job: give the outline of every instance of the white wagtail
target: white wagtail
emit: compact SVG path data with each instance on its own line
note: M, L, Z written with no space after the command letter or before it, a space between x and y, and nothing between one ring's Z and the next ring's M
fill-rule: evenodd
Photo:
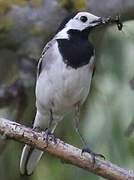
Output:
M88 152L95 156L97 155L90 150L87 145L79 131L78 127L79 115L79 111L81 106L87 98L90 88L91 81L95 65L95 61L94 48L93 44L88 41L88 36L92 30L93 31L96 26L104 25L110 22L112 20L109 18L101 18L91 14L87 12L77 12L72 14L65 18L58 29L57 33L51 41L47 43L43 51L40 59L38 65L37 79L36 88L36 103L37 111L34 123L33 128L38 128L42 130L48 129L49 132L53 133L59 121L63 119L65 115L72 111L75 115L75 128L76 132L80 135L82 141L85 147L83 150ZM20 171L22 175L31 175L33 172L43 153L42 151L33 148L27 145L24 146L22 154L20 164Z

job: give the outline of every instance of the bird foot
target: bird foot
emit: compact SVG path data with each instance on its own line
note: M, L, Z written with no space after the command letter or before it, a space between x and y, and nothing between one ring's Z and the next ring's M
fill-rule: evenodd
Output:
M47 129L45 131L38 127L34 127L33 129L37 132L45 132L46 136L45 134L43 139L46 140L46 147L44 148L47 148L49 143L49 141L53 141L56 145L57 141L57 140L55 136L53 135L55 134L50 133L52 132Z
M55 136L54 137L54 133L53 135L48 129L45 130L46 134L46 138L45 138L47 146L46 147L47 149L49 141L54 141L55 145L57 142L57 140Z
M91 155L93 164L97 163L96 162L96 158L95 160L96 157L103 158L105 161L105 157L101 154L94 153L90 148L83 148L82 151L81 155L82 154L85 152L89 153Z

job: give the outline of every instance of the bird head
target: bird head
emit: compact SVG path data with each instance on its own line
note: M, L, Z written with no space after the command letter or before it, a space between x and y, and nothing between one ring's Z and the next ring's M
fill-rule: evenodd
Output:
M84 33L89 34L91 30L92 30L96 27L102 25L108 24L109 23L111 18L102 18L94 15L88 12L76 12L71 14L63 20L63 21L60 25L57 31L57 35L56 36L58 40L58 38L63 39L68 39L69 36L68 35L70 31L78 31Z

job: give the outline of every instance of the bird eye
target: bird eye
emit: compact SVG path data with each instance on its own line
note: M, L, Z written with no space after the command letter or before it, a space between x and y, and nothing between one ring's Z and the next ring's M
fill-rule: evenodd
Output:
M85 22L88 20L86 16L82 16L81 15L80 20L85 23Z

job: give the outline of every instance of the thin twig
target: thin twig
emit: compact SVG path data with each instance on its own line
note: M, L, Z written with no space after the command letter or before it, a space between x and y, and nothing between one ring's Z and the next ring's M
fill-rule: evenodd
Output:
M47 149L46 147L46 143L45 139L46 137L46 133L44 132L36 132L30 128L26 127L15 122L10 121L2 118L0 118L0 134L5 136L6 135L8 139L13 139L19 142L24 143L44 151L46 151L60 158L66 160L64 161L68 163L74 165L83 169L91 172L98 175L110 180L134 180L134 172L132 171L123 169L118 166L107 161L106 161L96 158L96 163L94 164L93 165L92 158L89 153L88 155L87 153L81 154L81 150L58 139L56 139L56 144L55 141L51 136L49 139L49 143Z

